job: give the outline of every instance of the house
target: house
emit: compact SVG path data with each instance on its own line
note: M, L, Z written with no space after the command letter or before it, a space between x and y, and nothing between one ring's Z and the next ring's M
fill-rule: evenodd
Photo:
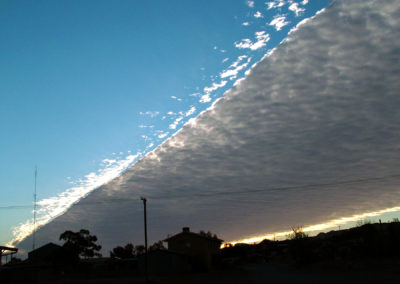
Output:
M55 264L64 264L78 261L79 257L73 253L69 251L63 247L53 243L49 243L28 253L28 260L30 263Z
M190 261L189 256L176 252L163 249L158 249L154 250L150 250L148 253L147 260L148 270L149 274L153 276L170 275L182 274L191 272ZM139 269L140 273L145 274L145 254L139 256Z
M168 243L168 250L180 253L186 255L190 257L192 266L194 270L201 271L207 271L212 268L213 258L219 253L220 247L223 241L215 236L213 237L206 234L195 233L190 231L189 227L184 227L181 232L164 240L164 241Z
M10 283L38 283L42 281L48 281L61 278L67 271L73 271L73 267L79 260L78 256L72 253L61 246L53 243L48 243L28 253L28 259L15 263L8 263L7 265L3 266L0 272L0 279Z

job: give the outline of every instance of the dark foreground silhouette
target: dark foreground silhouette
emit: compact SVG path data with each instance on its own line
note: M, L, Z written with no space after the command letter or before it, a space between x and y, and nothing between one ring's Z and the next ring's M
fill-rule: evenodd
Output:
M295 232L288 240L278 241L265 240L258 244L238 244L220 249L216 246L223 241L210 234L190 232L189 228L165 240L168 244L168 250L159 241L148 254L149 283L272 283L276 282L291 283L375 283L379 282L392 283L400 283L400 222L367 224L349 229L322 233L312 238L300 231ZM78 257L76 247L73 251L67 247L50 243L31 252L27 260L10 262L0 268L0 280L9 283L145 283L144 270L145 256L130 245L111 251L111 257L84 258Z

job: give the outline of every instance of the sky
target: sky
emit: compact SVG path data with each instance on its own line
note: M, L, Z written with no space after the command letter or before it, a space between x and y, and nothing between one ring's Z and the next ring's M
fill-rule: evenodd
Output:
M139 196L148 197L150 240L156 241L179 231L184 226L216 232L223 240L232 241L286 230L295 224L312 225L369 212L389 213L398 211L398 162L395 158L399 150L398 82L399 68L399 5L392 1L337 1L314 18L306 20L329 5L329 1L214 1L206 4L188 1L104 2L36 2L3 2L0 20L7 28L0 31L7 44L1 46L1 84L0 127L4 137L0 143L4 150L1 174L1 225L1 242L16 244L31 232L34 173L37 164L38 224L44 226L37 231L38 243L56 240L62 231L68 229L79 230L82 223L95 234L106 249L129 242L142 243L142 207ZM29 237L21 245L28 250L32 243Z

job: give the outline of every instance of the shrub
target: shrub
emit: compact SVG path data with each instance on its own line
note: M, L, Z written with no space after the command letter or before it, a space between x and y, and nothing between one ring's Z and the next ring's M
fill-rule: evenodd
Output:
M291 229L292 229L292 233L288 235L288 238L291 240L296 240L305 238L309 236L308 234L304 232L302 226L292 226Z

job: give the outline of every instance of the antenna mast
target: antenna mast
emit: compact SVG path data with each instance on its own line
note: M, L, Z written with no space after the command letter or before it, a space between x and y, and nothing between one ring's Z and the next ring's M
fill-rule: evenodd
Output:
M35 248L35 242L36 224L36 205L37 195L36 191L37 177L37 166L35 166L35 174L34 191L34 199L33 212L34 216L33 227L33 241L32 250L36 249Z

